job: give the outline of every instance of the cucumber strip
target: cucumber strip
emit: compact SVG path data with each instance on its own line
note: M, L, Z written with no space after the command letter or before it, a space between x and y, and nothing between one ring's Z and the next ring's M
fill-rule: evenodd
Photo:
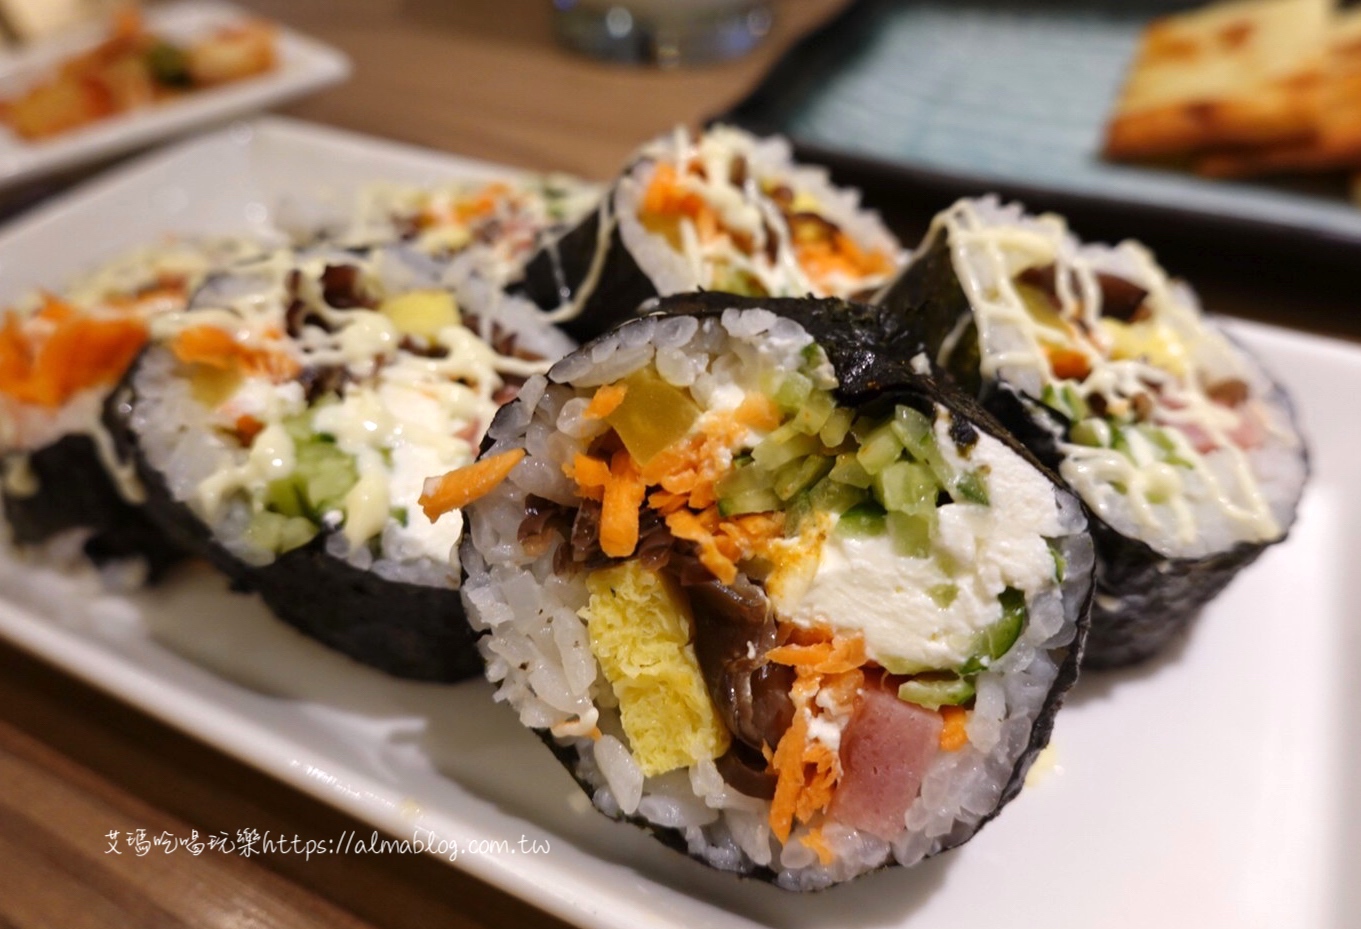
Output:
M914 678L900 685L898 692L899 699L918 705L930 710L936 710L943 706L959 706L974 698L976 691L974 681L951 674L926 674Z

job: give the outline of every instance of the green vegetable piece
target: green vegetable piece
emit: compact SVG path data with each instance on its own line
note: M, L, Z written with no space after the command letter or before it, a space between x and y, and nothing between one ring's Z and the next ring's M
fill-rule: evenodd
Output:
M1070 419L1075 420L1085 419L1089 414L1089 408L1083 396L1070 384L1064 384L1062 394L1071 413Z
M935 524L935 509L923 514L911 514L899 512L892 512L887 515L887 524L897 552L905 557L924 558L930 557L932 552L931 539Z
M837 532L854 537L868 537L882 535L886 527L886 515L882 507L870 500L850 508L842 514L837 524Z
M1049 549L1055 565L1055 580L1060 583L1065 580L1067 568L1067 560L1060 547L1057 541L1050 539L1046 539L1046 543Z
M871 486L873 479L860 463L856 454L852 452L838 454L830 474L831 479L856 488L865 489Z
M808 494L813 509L819 512L841 514L866 501L868 496L865 490L837 481L829 477L818 482Z
M272 481L267 485L263 499L264 506L270 511L288 517L300 517L305 515L306 509L293 476Z
M357 469L352 457L327 440L319 438L295 444L296 465L292 480L299 485L308 514L317 518L329 510L343 509L345 497L358 479Z
M767 435L752 451L752 457L755 464L764 469L773 472L792 461L811 455L820 450L820 444L815 436L800 434L785 424Z
M939 487L935 478L927 467L921 464L907 461L896 461L873 477L875 495L889 512L922 513L934 509Z
M937 710L942 706L959 706L974 698L976 690L973 680L948 673L928 673L917 676L901 684L898 691L898 696L901 700L918 705L930 710Z
M800 533L805 522L813 516L814 510L811 492L803 492L795 496L785 507L785 537L797 537Z
M975 645L974 654L959 670L961 674L973 674L985 669L1008 652L1021 634L1028 616L1024 593L1008 586L999 596L1002 609L1002 617L982 631Z
M878 473L901 456L903 447L890 422L877 428L864 438L860 448L856 453L857 459L866 472L871 476Z
M306 518L288 516L268 510L260 510L254 514L245 531L245 537L252 545L265 550L281 554L307 544L317 535L318 527Z
M405 507L394 507L390 509L390 517L402 527L407 527L409 524L409 510Z
M780 469L774 477L774 493L782 500L788 500L798 493L811 487L831 470L833 463L831 458L823 455L813 454L799 460L791 461Z
M781 504L772 487L772 477L769 472L752 464L733 469L720 480L716 488L720 515L729 516L755 512L767 512L779 509Z
M936 476L941 487L951 486L954 478L953 470L944 460L938 447L931 422L925 415L913 408L900 405L896 409L894 418L891 425L906 451L916 460L925 463Z
M794 415L791 423L799 432L810 435L818 435L836 407L835 399L826 391L813 390Z
M788 374L775 392L774 399L777 405L786 412L792 413L800 409L813 390L812 379L799 372L795 371Z
M1162 460L1177 467L1192 468L1195 466L1180 454L1181 449L1176 440L1169 431L1159 427L1145 424L1141 424L1136 427L1162 454Z
M1069 439L1076 444L1097 448L1105 446L1105 442L1107 429L1101 420L1091 418L1078 421L1070 430Z
M982 470L973 470L960 475L954 486L954 495L966 501L988 507L990 503L986 482L986 473Z
M1127 437L1124 429L1114 423L1110 423L1109 426L1111 435L1110 448L1120 453L1133 460L1133 454Z
M843 443L850 430L855 415L849 409L841 408L834 408L819 431L819 437L823 444L830 448L835 448Z
M959 587L952 583L946 583L933 586L927 592L936 605L943 609L948 609L959 595Z
M618 407L606 417L606 421L616 432L629 453L640 466L644 466L660 452L687 435L701 411L687 392L666 382L650 368L644 368L625 378L626 393Z
M181 49L167 42L158 41L145 52L145 62L152 77L156 82L168 87L186 88L192 85L192 77L189 70L187 54Z

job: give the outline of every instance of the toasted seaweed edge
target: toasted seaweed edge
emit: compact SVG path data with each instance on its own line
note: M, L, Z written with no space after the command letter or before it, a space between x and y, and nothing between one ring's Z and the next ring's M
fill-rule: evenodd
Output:
M130 419L136 395L135 377L149 349L144 350L106 401L102 418L120 458L132 464L147 493L146 513L175 544L208 560L232 580L237 590L258 592L276 616L312 638L358 662L397 677L434 682L456 682L480 673L483 661L475 646L478 635L467 623L458 589L394 582L329 555L325 549L326 533L260 567L246 564L217 542L209 527L171 493L164 475L153 467L142 452Z
M20 546L38 545L69 529L89 529L90 535L83 546L84 555L95 565L140 558L147 566L147 583L158 583L188 552L165 535L139 504L128 501L106 469L93 436L79 432L65 434L50 444L30 452L11 452L9 456L24 455L39 485L35 493L26 495L13 494L8 488L0 490L0 503L14 542Z
M575 340L584 342L602 335L618 324L634 316L638 308L658 295L656 287L623 241L613 207L617 189L617 182L604 194L600 205L573 227L543 242L527 264L519 289L544 312L558 310L566 301L582 299L582 306L575 316L560 323L559 327ZM588 291L582 292L601 248L605 250L600 269ZM609 222L607 241L600 243L601 222Z

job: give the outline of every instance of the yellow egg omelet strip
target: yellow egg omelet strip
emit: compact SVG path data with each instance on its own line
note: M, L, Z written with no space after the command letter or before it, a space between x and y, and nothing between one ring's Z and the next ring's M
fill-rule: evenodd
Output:
M618 699L623 728L635 760L645 775L652 776L722 755L730 745L730 734L716 715L691 643L691 622L685 603L661 576L633 562L592 572L586 580L591 599L581 613L588 626L590 647Z

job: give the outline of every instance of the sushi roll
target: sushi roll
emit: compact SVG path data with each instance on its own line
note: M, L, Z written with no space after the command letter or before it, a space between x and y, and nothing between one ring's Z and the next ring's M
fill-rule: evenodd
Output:
M185 308L189 294L212 269L249 252L250 243L235 239L185 240L167 242L122 255L70 284L61 294L36 292L4 312L0 328L0 497L11 543L67 562L64 552L76 549L102 569L111 586L124 587L159 578L182 553L141 511L142 488L130 470L118 462L100 416L104 401L141 349L153 318Z
M464 600L498 694L547 742L602 813L633 822L704 863L797 890L819 889L891 864L906 865L966 841L1017 792L1077 669L1092 581L1092 547L1081 505L977 407L902 361L879 363L864 348L877 340L875 312L836 300L765 300L710 294L662 299L661 313L628 322L526 383L518 399L497 414L479 465L430 481L427 500L453 499L467 507Z
M399 241L429 255L445 258L468 254L486 276L504 283L518 280L543 237L557 228L577 223L598 205L600 187L565 175L527 175L424 186L383 183L369 184L358 193L353 210L341 229L327 235L337 242L353 246Z
M578 338L592 337L635 312L644 302L657 296L704 290L752 296L853 298L874 293L897 271L903 256L901 246L875 214L861 207L858 192L833 186L824 169L794 163L788 143L779 137L759 138L732 127L715 126L695 137L682 128L643 147L595 212L573 230L547 242L528 266L526 293Z
M1285 394L1256 360L1204 315L1191 288L1170 278L1146 249L1130 241L1113 246L1080 243L1057 215L1034 216L989 198L960 201L936 218L920 251L883 301L893 325L910 337L919 337L933 357L1066 481L1090 509L1098 553L1098 583L1086 662L1096 668L1131 664L1157 653L1243 568L1290 530L1308 473L1306 450Z
M400 245L361 250L280 249L208 280L184 312L159 319L151 341L112 399L107 413L121 448L147 489L149 512L183 544L207 556L242 586L256 590L278 616L338 651L394 675L425 680L457 680L481 667L458 600L459 571L455 553L462 527L456 518L434 525L416 504L426 474L472 461L490 417L521 383L571 346L528 305L442 284L443 265Z

